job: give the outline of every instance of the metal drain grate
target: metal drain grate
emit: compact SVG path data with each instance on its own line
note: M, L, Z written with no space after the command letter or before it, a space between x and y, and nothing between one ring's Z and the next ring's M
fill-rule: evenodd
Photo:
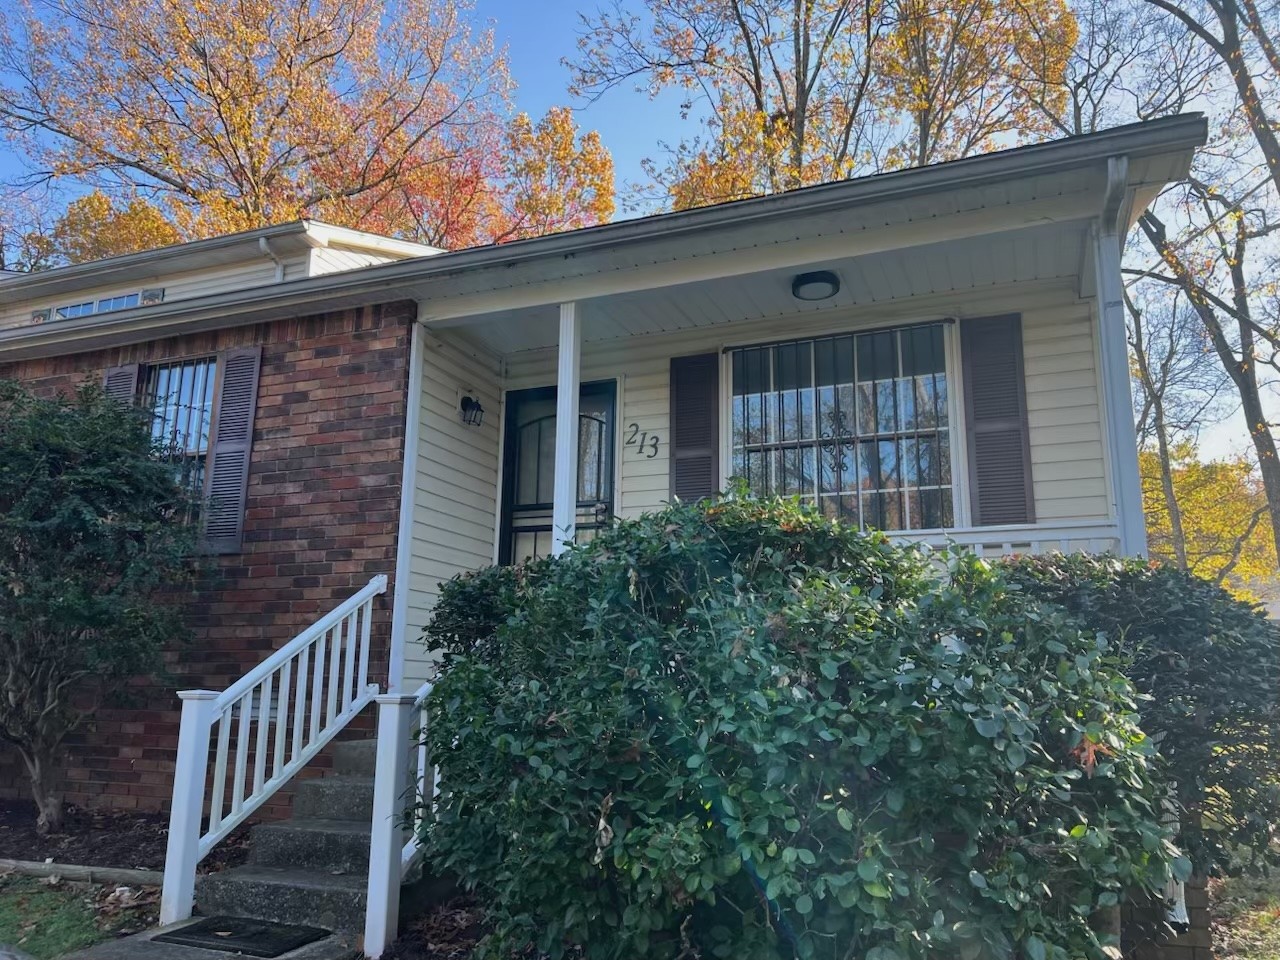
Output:
M273 958L328 936L330 931L312 927L288 925L258 920L228 917L212 917L171 932L155 936L153 942L169 943L259 958Z

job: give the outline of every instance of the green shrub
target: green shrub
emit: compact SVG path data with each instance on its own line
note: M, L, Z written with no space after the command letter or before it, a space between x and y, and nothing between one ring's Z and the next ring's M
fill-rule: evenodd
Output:
M164 645L187 635L175 599L189 579L194 537L184 520L189 503L170 466L158 458L148 417L107 397L99 387L86 385L70 396L40 399L15 382L0 381L0 741L13 744L26 765L42 831L58 831L62 816L60 761L65 737L92 716L98 705L135 677L160 672Z
M1275 859L1274 830L1280 819L1280 632L1261 612L1200 577L1147 561L1076 555L1002 560L1005 575L1037 598L1063 605L1084 623L1113 637L1135 687L1148 698L1140 704L1143 729L1157 741L1182 812L1178 842L1199 870L1226 872L1242 866L1262 866Z
M443 792L438 817L423 837L430 859L482 893L493 927L488 956L516 956L532 947L557 957L576 948L587 957L840 957L895 958L1023 956L1037 960L1102 956L1088 917L1129 888L1163 882L1174 856L1155 809L1147 743L1135 724L1132 688L1115 669L1103 638L1080 632L1060 610L1012 590L980 560L950 556L950 579L917 551L849 530L787 503L726 500L714 505L680 506L615 527L557 560L467 576L446 585L426 640L449 664L429 703L428 745L440 768Z

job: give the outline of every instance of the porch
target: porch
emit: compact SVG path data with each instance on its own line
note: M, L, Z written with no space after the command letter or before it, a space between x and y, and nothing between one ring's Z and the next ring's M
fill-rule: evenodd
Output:
M432 673L417 638L442 582L463 571L558 551L604 522L658 509L674 495L697 498L742 477L755 492L799 496L829 514L913 540L966 543L989 555L1067 550L1145 552L1119 283L1119 237L1168 157L1095 163L874 197L792 216L746 217L587 248L551 262L507 264L498 276L454 277L447 297L420 290L409 394L421 401L406 449L418 452L406 468L399 569L409 570L409 591L397 591L395 619L400 681L412 687ZM856 186L838 184L775 199L790 200Z

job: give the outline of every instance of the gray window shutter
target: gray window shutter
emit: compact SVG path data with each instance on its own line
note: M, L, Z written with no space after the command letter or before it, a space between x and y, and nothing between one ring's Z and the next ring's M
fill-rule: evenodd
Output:
M975 525L1021 524L1035 522L1020 315L961 320L961 341L972 518Z
M670 415L671 431L670 496L689 503L718 493L720 480L719 457L719 423L720 407L719 384L720 357L718 353L672 358L670 365Z
M103 378L103 389L107 396L114 400L131 405L136 401L139 387L140 373L140 365L135 363L106 369Z
M218 357L219 387L207 468L202 541L208 551L218 553L237 553L242 545L248 476L261 357L261 347L228 349Z

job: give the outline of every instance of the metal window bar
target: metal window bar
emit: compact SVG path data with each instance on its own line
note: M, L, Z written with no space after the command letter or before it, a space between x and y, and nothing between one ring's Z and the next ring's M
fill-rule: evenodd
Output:
M192 494L192 512L196 511L202 494L211 431L216 368L216 358L209 357L147 366L143 386L143 404L152 414L152 435L162 458L173 467L176 480Z
M793 493L825 510L833 503L837 513L865 527L874 524L907 530L949 526L954 522L946 408L945 346L938 342L943 324L935 323L860 334L848 334L733 349L730 356L734 388L731 406L734 470L756 494ZM819 385L818 354L824 347L833 353L824 359L830 383ZM784 386L779 380L779 365L788 365L795 382ZM849 388L852 418L847 420L842 387ZM833 417L829 433L822 428L824 412ZM835 356L839 344L846 356ZM863 367L871 377L860 379ZM823 391L830 390L824 405Z

